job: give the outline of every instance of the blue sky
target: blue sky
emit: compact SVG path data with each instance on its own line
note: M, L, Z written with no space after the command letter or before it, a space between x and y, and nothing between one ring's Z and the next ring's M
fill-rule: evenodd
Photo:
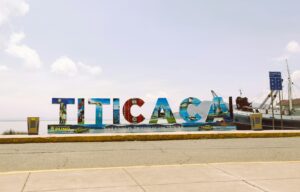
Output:
M286 73L284 59L288 57L295 84L295 96L299 97L300 73L300 23L299 1L250 0L246 1L231 0L213 1L191 0L84 0L0 0L0 115L0 119L22 119L31 115L40 116L44 118L57 118L58 106L51 104L51 97L62 97L107 98L120 97L122 103L132 97L142 97L147 104L144 110L151 114L157 97L167 97L174 111L178 111L180 102L190 96L205 100L211 100L210 89L214 90L221 96L226 97L239 95L239 89L252 100L261 100L268 92L268 71L281 71ZM72 106L69 113L72 118L76 116L76 106ZM94 112L92 107L87 111L91 117ZM112 113L112 106L107 108L108 115Z

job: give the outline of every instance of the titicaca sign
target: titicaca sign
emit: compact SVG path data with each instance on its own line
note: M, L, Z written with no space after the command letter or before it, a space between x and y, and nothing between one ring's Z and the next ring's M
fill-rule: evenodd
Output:
M189 97L182 101L179 108L179 114L184 123L179 124L177 123L172 110L167 99L168 98L158 98L155 105L149 122L145 123L145 118L143 114L136 116L132 115L131 110L133 106L143 107L144 103L144 100L140 98L132 98L127 100L122 107L122 113L124 118L129 124L123 125L126 127L134 125L137 126L141 125L146 126L148 125L155 126L163 125L158 123L159 120L165 120L167 123L163 126L196 126L205 124L205 122L213 122L215 117L221 118L220 116L226 121L230 120L229 117L230 117L227 106L224 102L222 97L214 97L207 115L207 119L203 121L202 117L199 113L193 114L189 114L188 109L191 106L199 107L201 103L200 99L193 97ZM95 124L85 124L85 98L78 98L77 100L78 112L76 125L67 125L67 106L70 105L75 104L75 98L53 98L51 103L59 105L59 125L48 125L48 133L70 133L89 132L90 129L99 129L111 127L120 127L120 98L112 98L113 110L113 124L105 124L103 121L103 105L111 105L111 98L92 98L88 99L88 104L95 105Z

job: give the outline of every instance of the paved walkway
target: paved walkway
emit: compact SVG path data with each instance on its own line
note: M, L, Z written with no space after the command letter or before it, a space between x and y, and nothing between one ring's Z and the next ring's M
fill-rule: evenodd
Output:
M256 163L225 163L182 165L148 166L134 167L80 169L66 170L20 172L0 173L0 192L43 191L68 192L74 191L93 192L111 192L115 191L128 192L141 192L145 191L150 192L176 192L184 191L197 192L280 192L299 192L300 186L300 162L260 162Z
M262 138L234 139L198 140L152 141L120 142L63 143L44 143L22 144L6 144L0 145L0 172L18 171L62 169L87 168L142 166L188 164L217 163L234 162L248 162L291 161L300 161L300 136L293 138Z

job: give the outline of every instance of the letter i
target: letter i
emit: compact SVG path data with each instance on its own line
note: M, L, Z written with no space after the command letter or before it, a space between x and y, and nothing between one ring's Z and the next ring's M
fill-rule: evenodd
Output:
M114 98L113 101L113 124L120 124L120 100L118 98Z
M85 116L85 102L84 98L79 98L78 101L78 124L82 124L80 125L84 124L85 119L84 114Z

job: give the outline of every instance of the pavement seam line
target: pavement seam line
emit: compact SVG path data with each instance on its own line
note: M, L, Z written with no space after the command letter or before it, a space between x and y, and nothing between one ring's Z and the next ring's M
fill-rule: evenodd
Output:
M123 168L124 172L139 186L144 192L146 192L146 189L132 176L126 168Z
M62 191L60 190L67 191L81 190L94 189L110 189L115 188L130 187L128 188L133 187L138 187L135 185L129 185L127 186L112 186L96 187L89 187L73 188L69 188L57 189L53 189L39 190L35 190L25 191L28 192L49 192Z
M286 177L284 178L270 178L256 179L251 179L248 181L265 181L276 180L280 181L281 180L300 180L300 177Z
M31 174L31 172L29 172L26 179L21 191L22 192L24 192L25 188Z
M34 154L62 154L67 152L68 153L81 153L100 152L109 152L112 150L91 150L87 151L61 151L51 152L53 151L47 152L42 151L36 152L26 152L26 151L21 153L7 152L3 152L5 153L0 152L0 155L15 155ZM199 148L202 150L220 150L224 149L228 150L245 149L249 150L250 149L258 149L255 147L248 147L242 148L238 147L232 148L214 147L216 148ZM260 149L300 149L300 147L263 147ZM145 151L152 151L159 150L163 153L167 152L163 149L159 148L155 149L145 149ZM126 149L126 151L140 151L140 149ZM176 150L176 148L168 148L168 150ZM123 151L121 150L113 150L116 151Z
M209 166L224 173L237 179L238 179L246 184L251 186L263 192L268 192L268 191L264 189L249 182L244 178L240 176L235 175L221 168L217 167L215 167L215 166L211 164L206 164Z
M270 192L265 189L252 183L251 183L248 181L244 179L242 179L242 183L243 182L248 185L253 187L263 192Z
M206 165L219 171L220 171L225 174L233 177L241 181L243 179L239 176L237 176L227 171L215 166L212 164L207 163Z
M240 182L243 180L239 179L238 180L234 180L220 181L222 180L218 181L219 180L213 181L201 181L187 182L183 182L165 183L151 184L147 184L143 186L163 186L170 185L191 184L197 184L212 183L227 183Z

